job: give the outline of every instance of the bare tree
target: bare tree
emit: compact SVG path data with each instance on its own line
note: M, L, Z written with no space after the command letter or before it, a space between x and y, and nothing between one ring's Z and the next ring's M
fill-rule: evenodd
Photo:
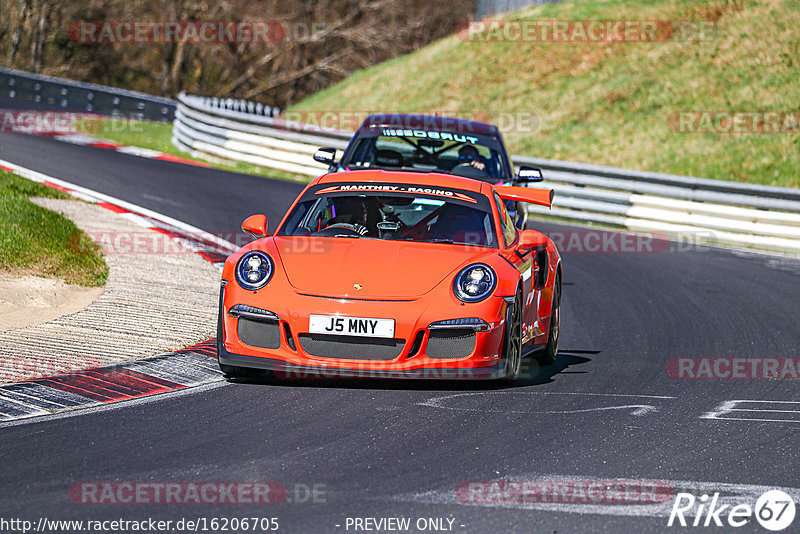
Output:
M8 62L12 67L14 64L19 47L23 31L23 28L27 21L31 6L31 0L23 0L22 3L21 13L17 21L13 39L12 40L11 49Z
M174 97L180 90L200 94L253 99L277 106L285 106L344 78L356 70L411 51L452 32L475 11L475 0L451 0L447 2L422 0L198 0L4 0L10 4L0 11L0 35L12 33L13 38L0 40L0 57L8 57L7 64L27 66L34 71ZM81 42L69 29L81 21L169 21L271 21L274 28L283 28L285 35L277 35L273 42L230 42L198 43L185 40L177 42Z
M48 37L50 5L48 0L41 0L38 9L38 22L36 26L32 44L31 61L31 68L33 72L40 72L42 68L44 49Z

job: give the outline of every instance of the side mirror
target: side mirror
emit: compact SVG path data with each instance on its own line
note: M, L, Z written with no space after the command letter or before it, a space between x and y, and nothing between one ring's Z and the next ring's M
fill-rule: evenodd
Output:
M522 251L526 251L534 249L539 249L547 246L547 238L539 232L535 230L523 230L520 234L518 249Z
M517 174L516 179L517 182L522 182L526 183L533 182L539 182L543 181L543 177L541 169L536 168L527 166L521 166Z
M266 215L261 214L249 216L242 224L242 230L250 234L256 238L266 237L268 234L268 223Z
M331 166L336 165L336 148L319 148L314 154L313 159L318 162Z

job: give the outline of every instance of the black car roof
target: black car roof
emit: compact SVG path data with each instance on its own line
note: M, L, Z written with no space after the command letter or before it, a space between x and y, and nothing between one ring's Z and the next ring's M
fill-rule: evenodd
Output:
M497 127L487 123L471 120L448 117L418 114L401 114L372 114L366 118L359 129L358 133L367 130L372 130L380 128L408 129L413 130L432 130L463 134L474 134L492 136L499 136L499 131Z

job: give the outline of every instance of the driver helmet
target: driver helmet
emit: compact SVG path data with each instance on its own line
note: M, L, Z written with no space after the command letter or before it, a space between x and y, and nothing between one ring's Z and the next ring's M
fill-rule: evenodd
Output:
M460 163L467 163L477 159L479 156L479 152L475 147L467 145L460 148L458 154L458 159Z

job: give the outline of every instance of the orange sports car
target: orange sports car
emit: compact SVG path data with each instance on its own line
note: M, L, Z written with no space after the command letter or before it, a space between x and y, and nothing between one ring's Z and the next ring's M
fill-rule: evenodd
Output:
M522 358L530 355L547 365L555 360L558 348L562 260L553 242L537 230L518 231L506 210L504 200L550 205L553 194L551 190L494 185L474 179L443 174L363 170L328 174L313 180L302 192L271 236L264 215L249 216L241 228L258 238L226 259L221 282L217 343L220 369L229 377L248 377L271 371L281 377L364 377L442 379L497 379L512 381L519 377Z

